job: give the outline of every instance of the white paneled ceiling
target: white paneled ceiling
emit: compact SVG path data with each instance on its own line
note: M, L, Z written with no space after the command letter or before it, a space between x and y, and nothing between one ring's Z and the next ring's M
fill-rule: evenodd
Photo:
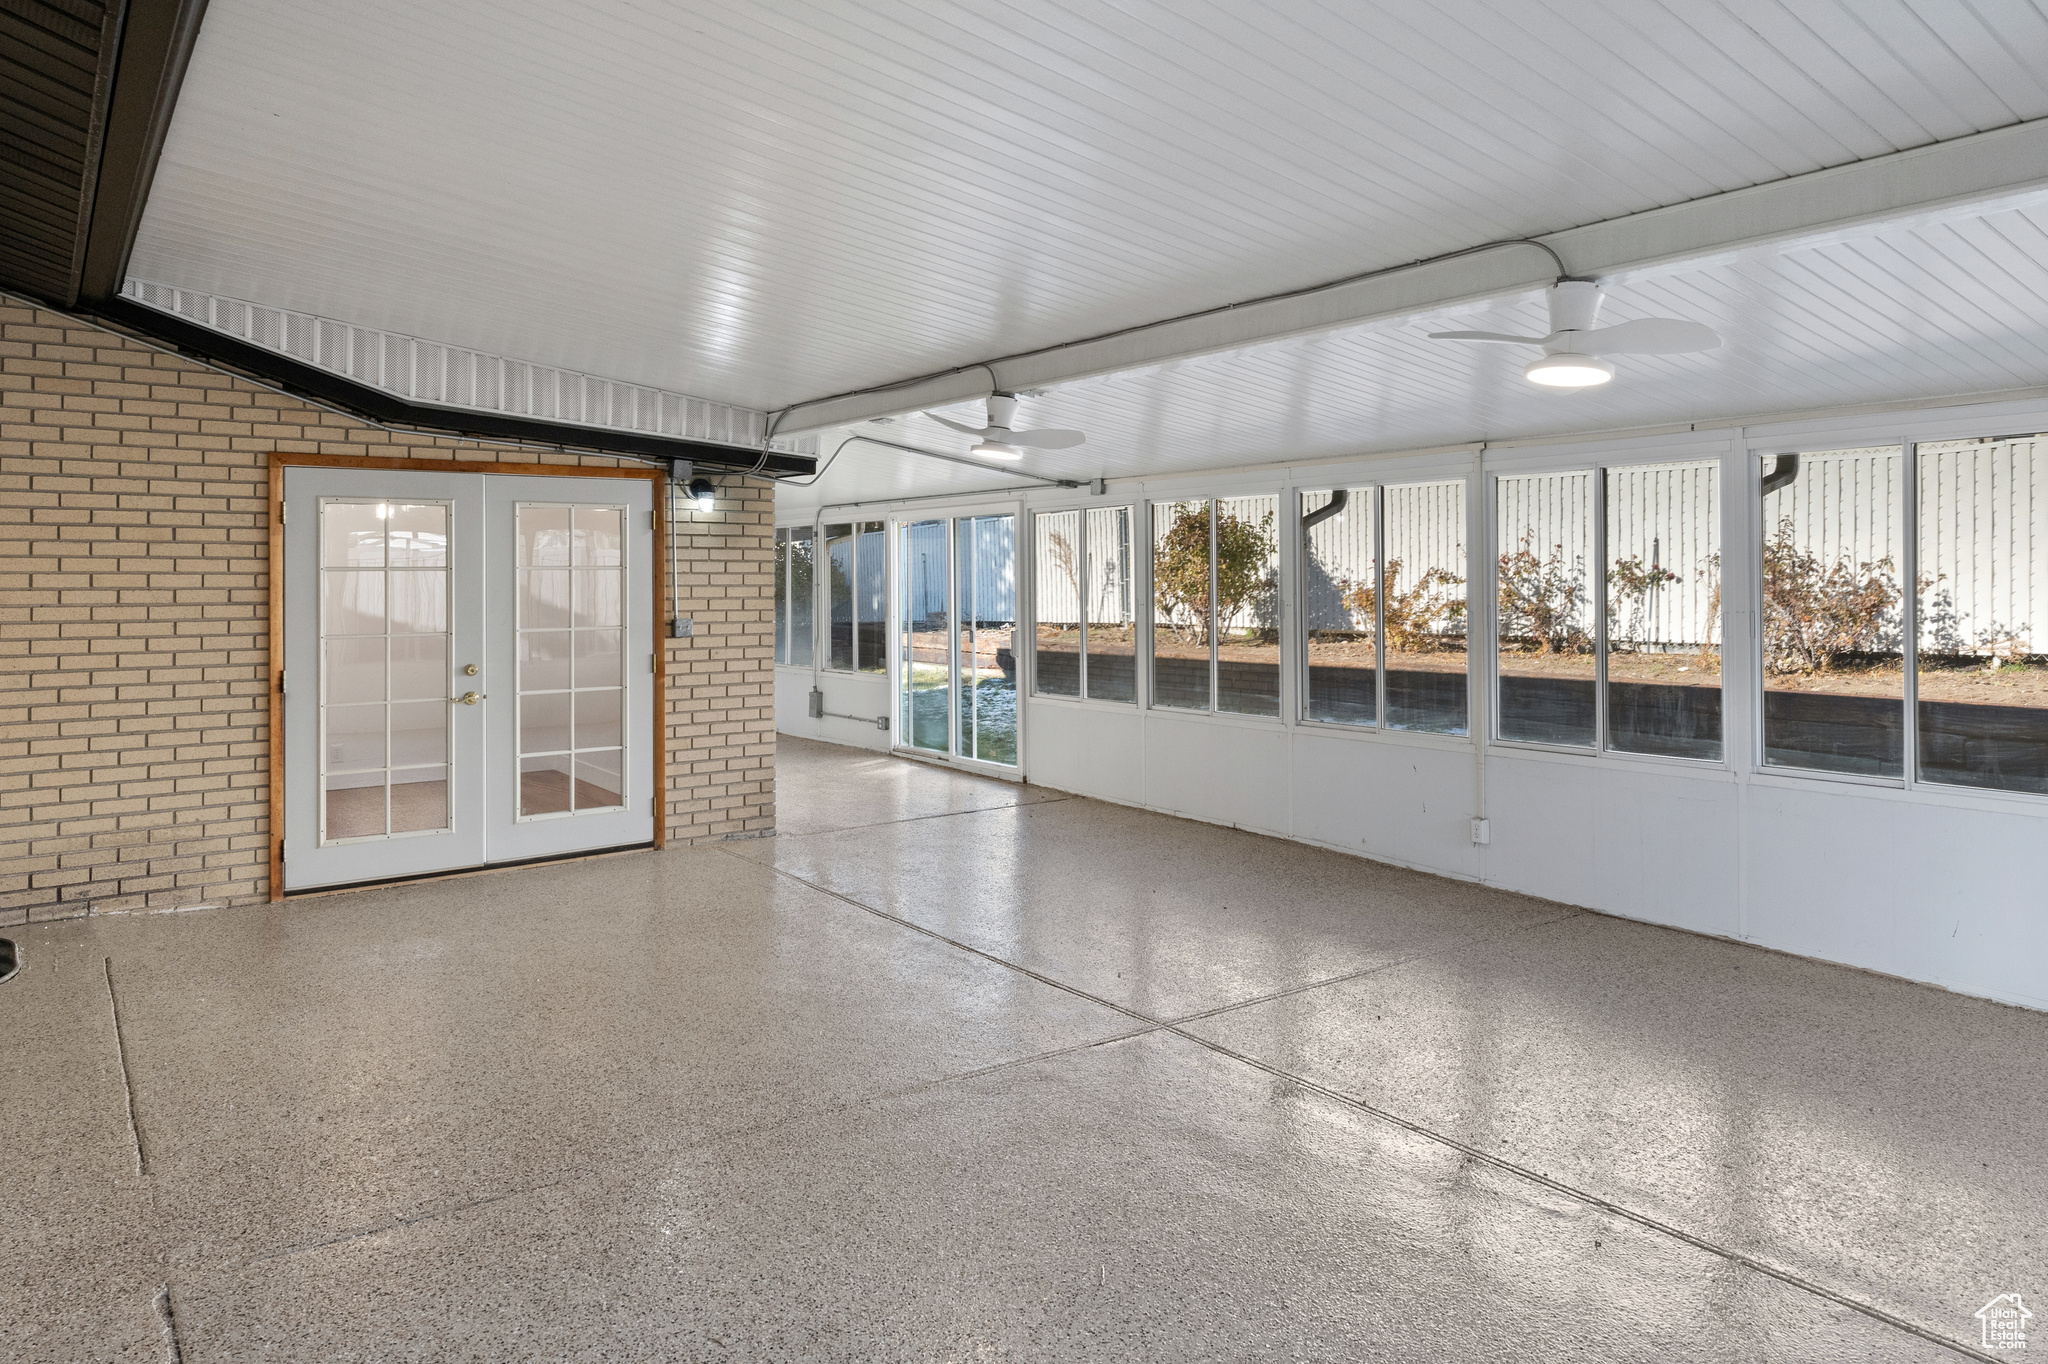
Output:
M1546 233L2048 115L2048 19L2028 0L1280 0L1130 0L1114 5L1018 0L590 0L569 6L524 0L211 0L131 266L149 279L752 407L767 407L1062 341L1504 237ZM1730 346L1710 359L1633 360L1609 392L1570 398L1524 391L1508 352L1434 351L1409 324L1373 326L1074 385L1026 412L1095 433L1061 468L1262 457L1516 434L2039 382L2044 366L2036 220L2026 215L1766 253L1638 281L1609 318L1666 310L1722 327ZM1527 300L1486 315L1497 323L1536 313Z
M1696 355L1617 358L1618 377L1606 387L1573 393L1540 389L1519 377L1536 348L1433 342L1425 333L1457 326L1526 333L1545 330L1544 299L1534 292L1492 308L1420 315L1075 382L1023 402L1019 426L1079 426L1088 443L1070 451L1032 453L1022 465L974 470L849 447L812 487L783 494L791 506L999 486L1018 474L1082 480L1407 450L1474 441L1587 433L2048 385L2048 194L2029 205L1880 227L1609 280L1602 322L1665 314L1707 322L1726 338L1721 349ZM824 434L819 453L829 456L849 430L962 456L972 441L915 414L902 420ZM944 409L958 420L980 420L977 403Z

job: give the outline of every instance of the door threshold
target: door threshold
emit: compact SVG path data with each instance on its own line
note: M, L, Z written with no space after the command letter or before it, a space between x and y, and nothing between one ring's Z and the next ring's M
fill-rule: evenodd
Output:
M374 879L285 890L279 898L285 900L351 891L452 879L529 866L590 860L628 852L650 850L656 847L652 840L637 843L489 863L389 878Z

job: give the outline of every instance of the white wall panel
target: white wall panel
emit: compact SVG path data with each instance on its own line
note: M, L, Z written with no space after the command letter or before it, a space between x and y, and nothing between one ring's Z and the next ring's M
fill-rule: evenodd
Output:
M887 674L822 671L816 674L817 684L825 695L825 710L839 714L814 719L808 715L808 695L814 676L810 669L776 668L775 712L777 732L853 747L885 751L891 746L891 732L868 722L840 717L891 716L894 696Z
M1468 837L1469 820L1474 810L1471 749L1457 744L1385 742L1324 734L1309 725L1294 728L1291 774L1294 836L1373 858L1470 879L1479 876L1479 859Z
M1033 701L1029 702L1029 721L1025 733L1024 771L1031 782L1127 805L1145 804L1146 723L1138 708Z
M1211 717L1179 717L1162 710L1145 711L1144 805L1199 820L1285 836L1289 831L1288 735L1283 728L1219 721ZM1041 711L1053 709L1043 706L1031 716L1035 724Z
M2048 1008L2048 919L2042 887L2048 886L2048 821L2039 807L1932 806L1831 783L1750 785L1742 828L1748 937L1765 946L1844 962L2036 1008Z

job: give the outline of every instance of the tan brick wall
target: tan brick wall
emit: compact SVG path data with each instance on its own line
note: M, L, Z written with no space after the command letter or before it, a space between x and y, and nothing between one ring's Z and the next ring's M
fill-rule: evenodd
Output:
M613 462L389 433L0 294L0 924L100 912L259 900L268 896L267 470L272 451L575 465ZM697 619L698 637L668 642L668 835L673 843L773 832L771 488L732 478L717 512L679 522L684 613Z
M668 757L671 767L667 812L670 841L766 835L774 830L773 488L766 480L717 476L717 510L709 513L682 512L675 521L681 588L677 614L694 621L694 636L669 642L667 715Z

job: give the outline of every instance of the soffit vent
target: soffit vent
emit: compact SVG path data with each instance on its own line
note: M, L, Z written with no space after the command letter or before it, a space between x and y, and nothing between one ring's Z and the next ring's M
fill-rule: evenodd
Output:
M122 291L126 298L411 401L602 428L637 432L758 449L766 415L759 411L242 301L130 279ZM815 457L816 435L774 439L773 450Z

